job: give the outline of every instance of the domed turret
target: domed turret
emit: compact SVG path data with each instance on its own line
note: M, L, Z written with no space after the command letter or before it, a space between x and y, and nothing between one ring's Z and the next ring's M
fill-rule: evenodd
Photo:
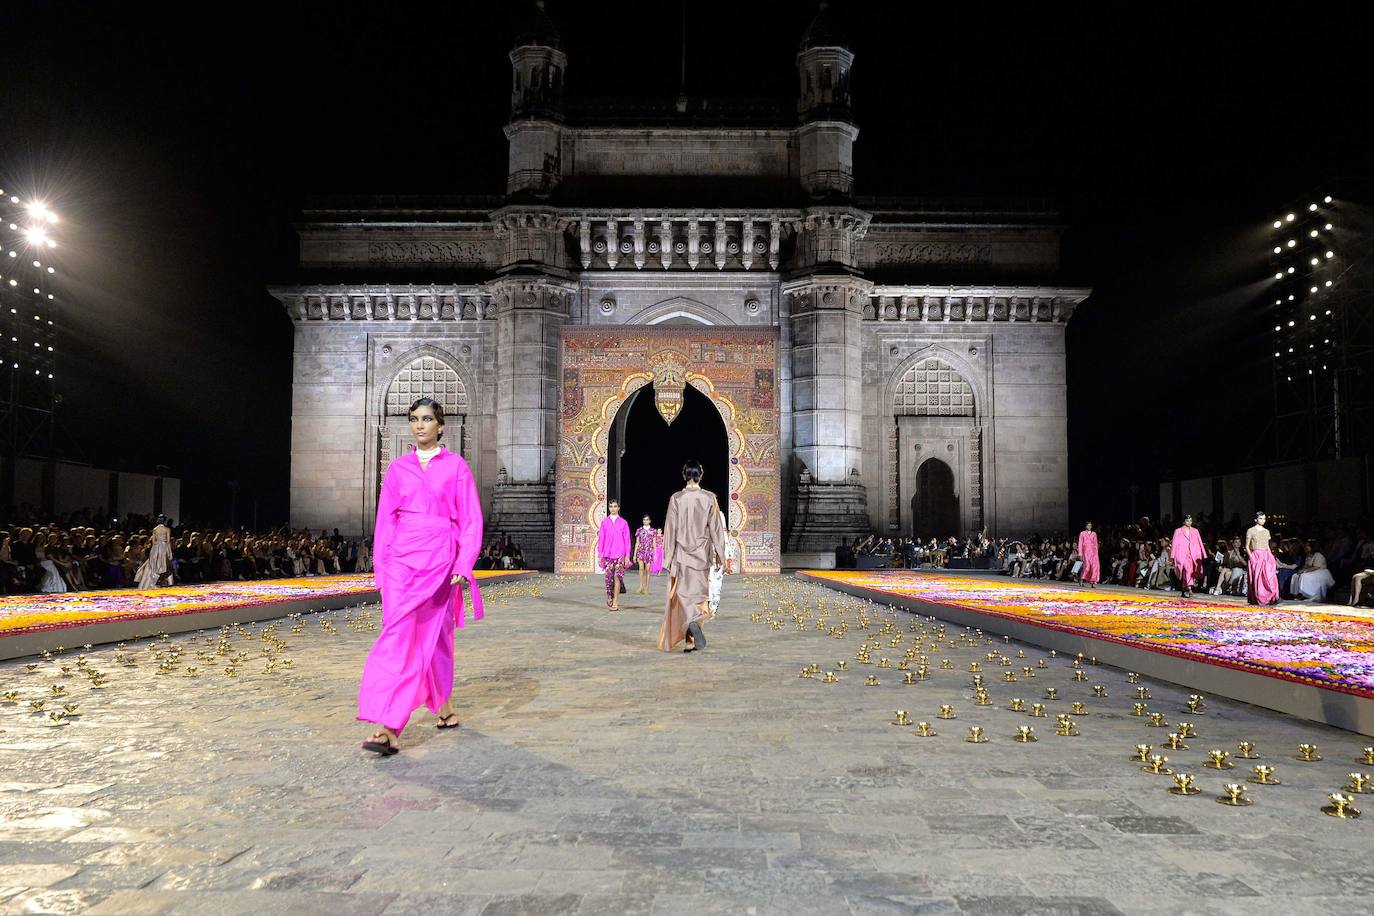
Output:
M848 48L848 41L839 17L832 10L829 3L822 0L816 15L801 40L799 51L820 47L833 47Z
M802 126L799 132L802 186L814 198L846 197L852 193L852 146L858 132L851 119L850 75L854 59L838 15L823 1L801 41L797 59L800 87L798 110Z
M560 119L562 115L564 76L567 59L561 48L562 40L559 32L545 9L543 0L536 0L531 15L526 19L518 33L510 55L513 70L511 120L527 117Z

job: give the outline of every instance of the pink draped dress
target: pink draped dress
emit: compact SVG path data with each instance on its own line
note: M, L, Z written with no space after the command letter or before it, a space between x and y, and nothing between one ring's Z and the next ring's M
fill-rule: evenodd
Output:
M1100 561L1097 535L1093 530L1082 530L1078 538L1077 547L1082 562L1081 581L1085 584L1097 584L1100 580Z
M1182 590L1190 590L1196 581L1199 566L1205 555L1200 535L1197 529L1189 525L1184 525L1177 528L1172 537L1171 554Z
M443 449L424 468L413 451L389 463L379 500L374 539L374 576L382 597L382 629L366 661L359 690L358 720L379 723L400 735L413 711L422 705L436 713L452 695L454 673L454 628L465 625L461 588L449 583L454 574L468 579L475 621L483 618L483 608L472 568L481 547L483 521L478 492L465 459Z
M655 530L653 556L650 571L652 575L657 575L662 572L664 559L663 550L663 536L661 531Z

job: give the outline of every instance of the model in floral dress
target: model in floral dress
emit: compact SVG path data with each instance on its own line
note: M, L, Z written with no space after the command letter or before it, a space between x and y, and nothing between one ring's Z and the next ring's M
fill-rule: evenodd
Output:
M650 574L650 568L653 563L657 533L652 526L652 521L650 515L644 515L642 527L636 531L633 557L638 569L638 585L635 593L649 594Z

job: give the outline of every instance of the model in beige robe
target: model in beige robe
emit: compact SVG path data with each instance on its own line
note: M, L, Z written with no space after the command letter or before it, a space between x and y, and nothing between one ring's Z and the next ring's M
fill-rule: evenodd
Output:
M659 648L668 652L687 638L688 628L710 619L713 615L707 604L709 593L709 570L712 563L720 564L724 552L725 532L715 495L692 483L670 497L664 531L664 566L669 576L667 603L660 633Z

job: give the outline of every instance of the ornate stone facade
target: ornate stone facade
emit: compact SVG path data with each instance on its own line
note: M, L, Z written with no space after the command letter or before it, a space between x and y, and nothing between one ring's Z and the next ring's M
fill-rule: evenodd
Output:
M508 177L504 196L373 200L308 210L300 227L302 278L272 288L296 327L291 522L315 528L370 532L380 474L404 445L404 406L421 392L436 397L452 414L445 441L468 458L480 483L490 530L512 531L536 565L581 569L574 555L607 498L586 466L600 432L569 430L608 403L663 374L660 410L671 401L668 372L712 397L748 464L738 519L756 570L778 568L785 552L830 550L840 537L868 531L910 532L927 461L947 465L960 529L1012 534L1067 525L1064 326L1089 291L1059 282L1059 224L1047 206L855 197L849 75L855 60L830 9L821 9L797 55L799 98L794 112L713 104L714 125L691 106L571 111L563 100L563 73L575 62L540 4L513 48ZM568 384L569 371L593 373L596 384ZM668 367L663 352L686 361ZM605 344L589 357L588 341Z

